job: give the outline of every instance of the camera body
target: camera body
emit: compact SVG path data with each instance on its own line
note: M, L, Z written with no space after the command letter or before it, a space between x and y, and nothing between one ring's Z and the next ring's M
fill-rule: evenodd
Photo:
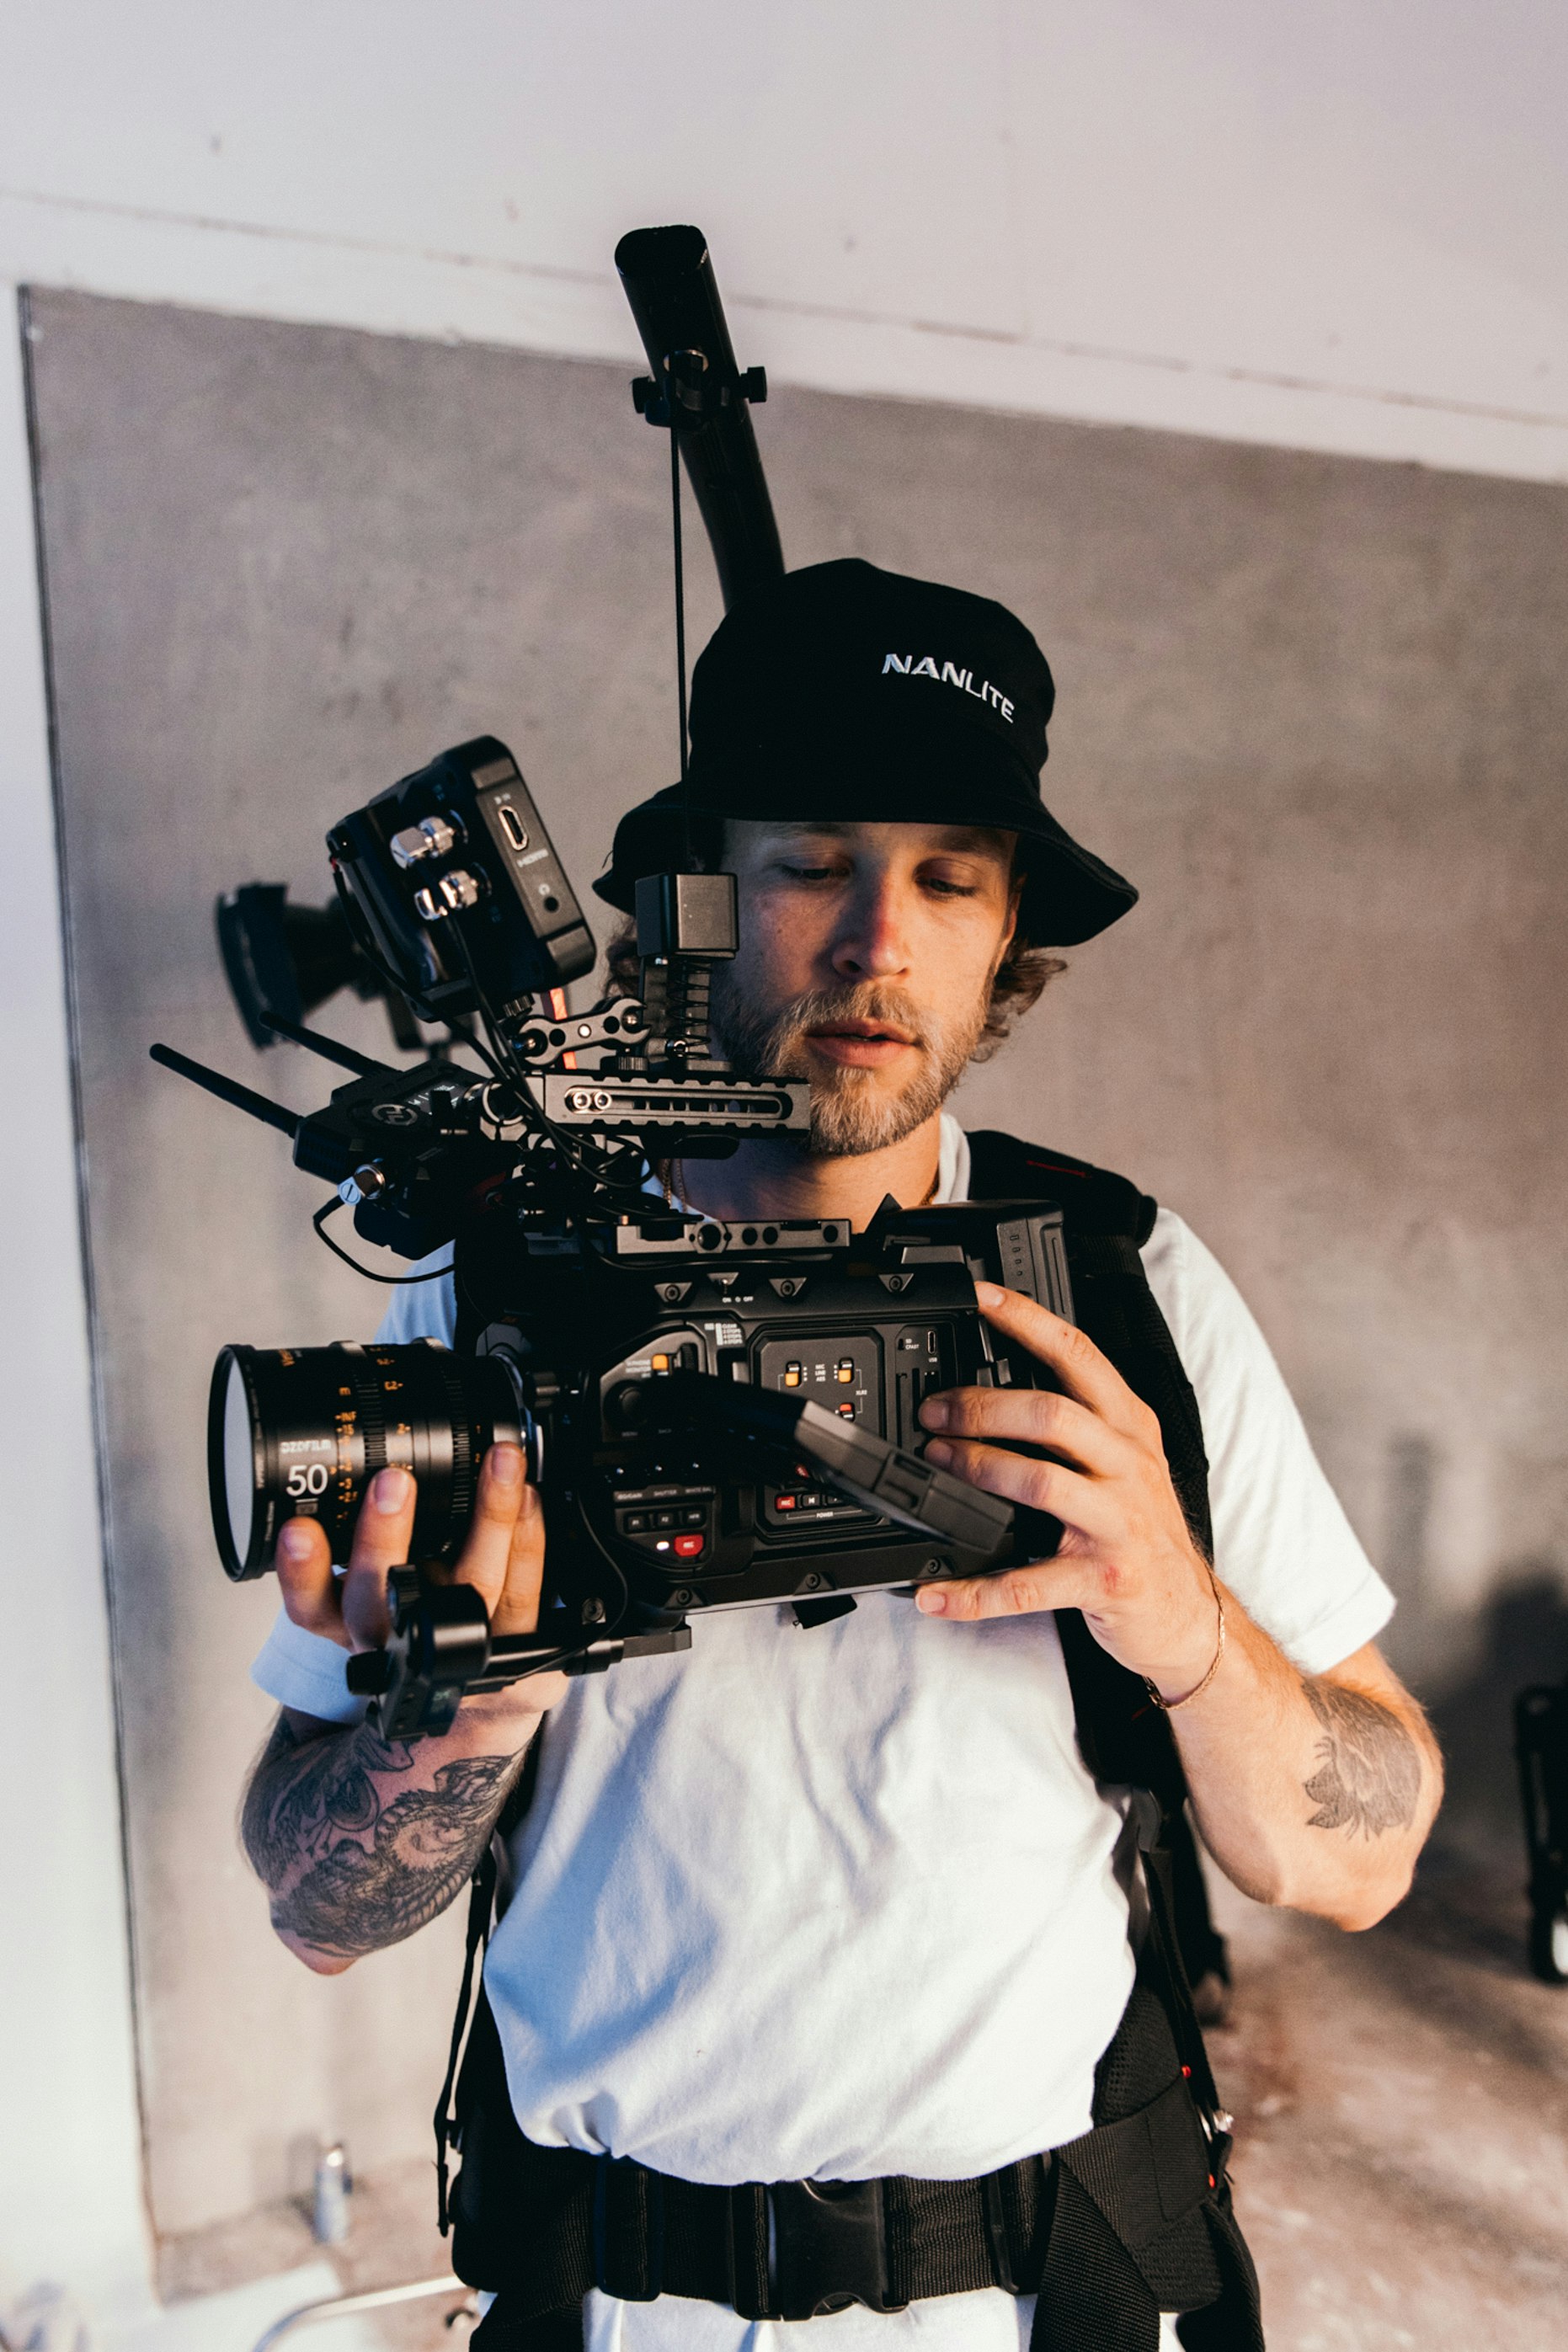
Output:
M1015 1551L1011 1510L922 1462L919 1407L926 1395L959 1385L1033 1386L1037 1361L994 1339L974 1307L975 1276L1016 1287L1062 1315L1072 1307L1058 1213L1036 1202L903 1209L892 1201L858 1234L845 1221L716 1220L651 1204L574 1236L508 1227L504 1194L458 1245L458 1348L510 1361L530 1415L546 1516L552 1594L584 1623L672 1624L700 1610L787 1602L810 1618L825 1613L830 1597L983 1571Z

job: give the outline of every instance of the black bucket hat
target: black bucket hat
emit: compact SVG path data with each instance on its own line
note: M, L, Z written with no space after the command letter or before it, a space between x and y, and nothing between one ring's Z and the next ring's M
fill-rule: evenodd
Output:
M694 817L963 823L1009 829L1020 836L1026 877L1021 921L1037 945L1075 945L1100 932L1136 903L1136 888L1074 840L1042 804L1039 783L1055 692L1049 667L1028 629L999 603L847 558L790 572L749 595L725 617L694 667L690 707L689 794ZM678 865L684 834L679 786L633 808L617 826L610 870L594 887L608 904L629 911L637 877Z

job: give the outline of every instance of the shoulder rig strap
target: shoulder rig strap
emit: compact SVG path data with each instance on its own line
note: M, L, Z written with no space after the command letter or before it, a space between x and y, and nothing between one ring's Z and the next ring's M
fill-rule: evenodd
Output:
M1066 1154L992 1129L970 1135L972 1200L1047 1199L1061 1207L1078 1323L1158 1415L1171 1476L1195 1538L1206 1553L1212 1549L1205 1452L1198 1404L1139 1255L1153 1226L1158 1204L1128 1179ZM1080 1752L1096 1780L1150 1790L1163 1818L1153 1850L1144 1853L1152 1908L1170 1911L1160 1964L1166 1976L1166 1999L1180 2038L1199 2054L1203 2044L1187 1981L1213 1971L1228 1978L1224 1944L1213 1928L1203 1876L1184 1814L1185 1780L1169 1719L1151 1703L1145 1685L1100 1647L1077 1610L1058 1610L1057 1621L1071 1691Z
M1173 1482L1195 1537L1207 1549L1209 1541L1206 1465L1197 1403L1143 1268L1139 1248L1152 1229L1158 1204L1127 1178L1054 1150L989 1129L971 1134L971 1199L1047 1199L1061 1206L1078 1321L1131 1386L1157 1412ZM1084 1757L1098 1778L1135 1780L1167 1797L1179 1783L1168 1726L1150 1704L1143 1685L1099 1649L1075 1611L1058 1612Z
M971 1132L971 1198L975 1201L1039 1198L1058 1202L1077 1236L1128 1241L1137 1249L1149 1238L1158 1204L1127 1178L1058 1151L1025 1141L995 1129Z
M1058 1203L1064 1214L1064 1236L1079 1324L1140 1396L1156 1412L1173 1482L1195 1538L1207 1552L1212 1546L1207 1489L1207 1465L1198 1405L1162 1312L1150 1288L1139 1252L1152 1230L1158 1203L1124 1176L993 1129L971 1134L971 1199L1047 1199Z

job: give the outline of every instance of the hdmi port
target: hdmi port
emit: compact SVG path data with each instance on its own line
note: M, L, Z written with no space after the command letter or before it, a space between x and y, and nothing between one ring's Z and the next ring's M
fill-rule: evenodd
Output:
M513 806L502 803L498 811L500 824L510 844L515 851L521 852L527 847L529 836L526 829Z

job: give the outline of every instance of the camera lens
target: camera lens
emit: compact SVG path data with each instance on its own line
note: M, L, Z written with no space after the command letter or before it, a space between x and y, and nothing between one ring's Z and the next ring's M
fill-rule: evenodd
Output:
M259 1577L273 1566L279 1529L292 1516L319 1519L336 1561L346 1559L355 1518L369 1482L388 1463L410 1469L419 1486L410 1556L423 1560L451 1559L460 1547L472 1511L479 1459L495 1441L523 1445L531 1428L513 1361L503 1350L476 1359L458 1357L432 1340L405 1345L263 1350L238 1346L223 1349L215 1367L209 1402L208 1472L214 1532L226 1572L237 1581Z

